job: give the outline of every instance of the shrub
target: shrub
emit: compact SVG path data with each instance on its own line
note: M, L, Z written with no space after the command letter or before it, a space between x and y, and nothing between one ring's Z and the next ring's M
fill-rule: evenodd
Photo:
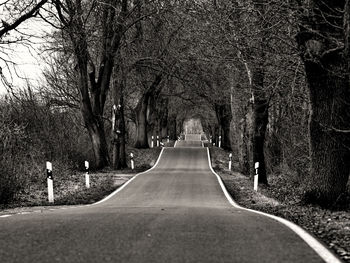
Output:
M29 192L32 187L45 187L46 178L45 175L45 161L52 161L54 168L54 172L62 176L69 176L73 171L80 168L84 160L91 160L93 157L88 136L80 122L80 115L72 109L60 108L53 109L45 105L39 96L34 96L23 93L18 96L1 100L0 107L0 205L9 203L18 197L18 194Z

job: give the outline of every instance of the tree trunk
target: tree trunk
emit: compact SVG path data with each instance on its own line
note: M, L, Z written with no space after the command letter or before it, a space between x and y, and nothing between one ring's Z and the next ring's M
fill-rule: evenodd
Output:
M147 117L147 128L148 138L151 138L153 135L154 141L154 145L156 145L156 139L158 135L159 137L159 118L157 110L157 101L158 99L156 95L150 93L149 99L148 102L148 107L147 112L148 110Z
M325 71L316 64L306 63L306 71L310 90L311 110L309 125L310 137L311 170L305 194L305 200L312 203L317 203L326 206L331 206L346 189L350 171L350 137L349 133L334 130L334 128L339 129L349 129L350 119L350 91L348 78L342 78Z
M314 1L308 7L308 11L302 19L297 39L302 58L304 62L310 95L311 109L309 122L311 167L310 174L307 180L304 198L307 202L329 207L333 205L343 193L345 193L350 171L350 86L349 76L350 64L350 12L349 1Z
M113 119L114 123L112 131L113 159L112 163L113 169L122 169L127 167L126 159L125 144L126 142L125 137L126 133L125 126L124 109L123 92L123 88L121 83L118 91L114 91L114 96L113 101L114 99L113 113L114 117ZM119 92L119 96L117 95Z
M109 164L107 143L105 139L105 135L104 128L102 121L103 122L101 119L100 121L93 117L88 111L84 110L85 106L86 105L82 105L82 113L86 128L87 128L89 136L91 140L93 150L95 159L95 165L97 169L103 168Z
M254 115L253 122L253 163L259 162L259 166L258 171L259 175L258 179L259 183L268 184L266 171L265 160L264 149L266 129L268 122L268 102L263 99L256 99L253 106L253 117Z
M246 108L245 112L246 112L244 116L240 122L240 136L241 138L240 143L241 147L240 158L240 164L241 172L246 175L250 175L254 173L253 158L253 123L253 112L252 107L253 106L249 105Z
M221 128L220 136L222 136L221 139L221 146L223 149L231 151L232 150L231 141L231 122L232 118L231 105L229 104L225 104L221 105L215 105L216 117L217 115L218 122Z
M147 133L147 116L148 98L148 94L144 94L138 103L137 107L135 108L136 116L137 140L136 138L135 148L149 148Z
M165 99L163 103L162 104L162 108L160 124L161 128L161 138L167 138L168 134L168 99Z
M112 168L115 170L120 169L119 165L120 155L120 138L119 140L118 135L113 132L113 136L112 149Z
M95 159L95 165L97 169L103 168L109 164L109 160L108 149L105 134L103 121L101 115L94 113L91 103L88 91L87 63L86 57L78 57L79 61L79 70L78 83L82 98L81 99L81 113L91 141Z
M85 29L84 13L83 6L80 1L53 1L59 18L70 38L73 48L78 70L78 85L81 97L81 110L86 127L90 136L95 157L96 167L101 168L109 164L108 150L105 135L103 118L104 106L108 93L111 75L114 65L115 54L119 47L122 36L125 29L124 24L127 14L128 9L127 0L122 0L118 17L116 14L118 2L114 2L109 5L103 5L101 21L104 27L101 34L102 50L96 52L100 54L98 61L100 65L97 71L89 51L88 33ZM119 21L116 27L109 26L115 23L116 18ZM95 75L98 70L98 76Z
M172 116L170 117L169 126L169 135L171 140L175 140L178 138L176 137L177 131L176 116Z
M124 102L123 89L121 90L120 103L122 107L120 113L121 114L120 119L120 128L121 132L120 145L120 169L127 168L126 153L126 130L125 119L124 106Z
M264 59L261 59L260 63L257 62L257 64L254 70L252 80L252 90L254 98L253 105L253 134L252 138L253 154L253 168L256 162L259 162L258 175L259 173L259 183L268 184L266 170L264 150L265 138L266 130L268 122L268 110L269 106L264 89ZM261 54L260 58L264 58L263 54Z
M149 88L145 92L142 96L137 105L135 109L136 115L137 138L135 144L135 148L149 148L148 139L148 115L152 116L153 112L152 109L153 105L149 105L151 100L154 100L154 98L160 91L159 87L158 87L161 82L162 78L162 74L158 74L155 78L153 82Z

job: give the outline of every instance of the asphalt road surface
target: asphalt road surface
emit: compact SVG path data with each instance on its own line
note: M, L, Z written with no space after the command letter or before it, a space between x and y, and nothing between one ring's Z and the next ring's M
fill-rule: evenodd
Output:
M207 149L202 147L201 141L182 141L177 143L176 148L165 148L159 161L155 168L149 172L139 175L120 191L109 199L97 205L27 214L0 218L0 262L166 262L294 262L325 262L302 239L291 230L273 219L234 207L229 203L222 190L215 175L211 172L208 162Z

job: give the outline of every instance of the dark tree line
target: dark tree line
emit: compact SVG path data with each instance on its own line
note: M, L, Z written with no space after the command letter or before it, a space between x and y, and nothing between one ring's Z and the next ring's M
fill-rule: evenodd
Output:
M34 2L17 19L3 25L0 29L0 40L23 21L38 14L55 27L49 48L54 55L49 61L50 68L46 72L47 86L42 89L49 104L69 107L73 111L79 109L94 152L96 167L102 168L111 164L116 170L126 167L125 147L129 143L138 148L149 148L152 136L176 139L181 133L184 122L190 118L200 118L205 132L217 143L220 135L223 148L234 152L238 168L243 174L252 175L255 161L260 163L259 182L268 185L268 175L283 167L297 173L304 191L304 200L330 206L346 191L350 170L350 117L349 56L350 20L349 1L249 0L212 1L112 0L95 1L69 0L55 0Z

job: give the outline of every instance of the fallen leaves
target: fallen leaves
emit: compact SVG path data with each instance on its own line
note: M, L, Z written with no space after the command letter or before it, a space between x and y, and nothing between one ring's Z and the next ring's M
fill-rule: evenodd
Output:
M302 190L296 182L294 176L285 176L277 175L269 177L269 187L259 185L259 192L253 191L253 181L248 177L236 172L229 171L226 167L228 160L228 153L216 147L211 149L212 164L215 170L222 178L227 189L235 201L245 207L265 212L279 216L295 223L312 233L323 242L346 262L350 262L350 209L335 211L324 209L318 206L304 205L301 201Z

